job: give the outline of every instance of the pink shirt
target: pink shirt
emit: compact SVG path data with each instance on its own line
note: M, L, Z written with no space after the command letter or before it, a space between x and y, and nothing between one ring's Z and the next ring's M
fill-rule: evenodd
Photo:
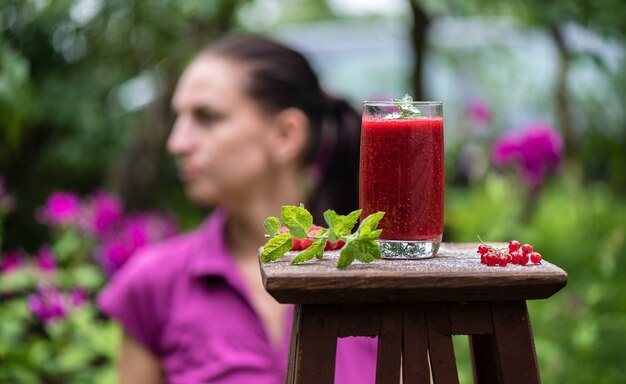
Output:
M271 346L260 319L250 303L243 281L233 261L224 238L226 215L218 209L196 230L153 247L145 248L132 258L114 277L98 298L98 304L105 313L119 321L126 331L150 350L159 360L169 383L230 383L234 384L249 383L284 383L285 379L292 313L290 309L284 332L284 343L277 349ZM376 355L376 340L369 338L338 339L335 383L374 383Z

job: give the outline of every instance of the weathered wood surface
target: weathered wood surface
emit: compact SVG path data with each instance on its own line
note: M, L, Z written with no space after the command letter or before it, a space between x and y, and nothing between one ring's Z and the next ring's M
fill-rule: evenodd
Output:
M490 267L480 264L480 256L476 253L477 243L443 243L436 258L420 260L377 260L370 264L363 264L356 262L344 270L335 269L339 251L326 252L324 260L315 260L302 265L292 265L288 262L298 253L290 251L282 260L260 265L265 289L281 303L344 303L367 302L401 302L484 301L542 299L550 297L566 285L567 273L544 259L540 265L519 266L510 264L505 267Z

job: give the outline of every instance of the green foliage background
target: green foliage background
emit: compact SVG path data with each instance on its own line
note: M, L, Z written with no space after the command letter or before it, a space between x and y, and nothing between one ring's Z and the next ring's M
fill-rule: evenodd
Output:
M241 18L263 20L263 2L242 0L186 1L95 0L97 12L92 15L79 5L90 2L63 0L35 1L6 0L0 6L0 170L17 202L17 208L5 218L3 250L21 246L32 251L49 236L32 215L52 190L63 189L86 193L102 187L122 193L131 208L168 206L176 210L184 226L193 226L202 215L183 200L172 165L160 149L144 156L145 149L157 145L149 140L166 134L171 121L168 104L175 81L191 56L207 43L230 30L252 28L241 23ZM490 241L506 241L513 238L535 244L548 260L564 268L569 274L568 287L551 299L529 303L542 375L545 383L619 383L626 375L626 263L626 119L623 106L626 94L626 66L623 59L617 71L610 68L594 53L565 52L569 73L564 82L570 112L576 128L567 139L569 152L558 177L551 178L532 202L513 172L489 169L479 177L468 181L458 174L460 152L468 141L475 140L484 153L489 154L489 142L504 125L494 115L494 131L479 139L461 135L447 145L446 241L475 241L477 233ZM119 329L101 317L91 303L64 322L42 330L31 319L24 302L0 303L0 356L12 355L12 360L0 359L0 373L13 372L11 376L0 376L0 382L113 382L115 347ZM620 0L531 2L478 0L470 1L415 1L430 17L506 16L528 26L551 32L572 21L618 43L623 53L626 34L626 15ZM279 24L349 18L333 12L326 1L283 0L279 18L253 28L268 32ZM604 95L591 92L574 92L579 65L592 63L611 91ZM128 109L123 96L138 77L150 79L155 88L154 98L147 104ZM137 174L130 171L135 158L149 157L151 179L140 185L127 182ZM437 53L460 71L478 59L468 54L459 62L448 52ZM68 266L65 271L76 278L92 276L95 291L103 276ZM463 383L471 381L463 341L458 341L459 359L466 367L460 372ZM528 109L554 108L557 101L540 99ZM474 73L480 82L491 85L489 73ZM464 122L447 120L446 131L458 129ZM506 63L506 55L496 51L488 58ZM133 196L128 190L151 191Z

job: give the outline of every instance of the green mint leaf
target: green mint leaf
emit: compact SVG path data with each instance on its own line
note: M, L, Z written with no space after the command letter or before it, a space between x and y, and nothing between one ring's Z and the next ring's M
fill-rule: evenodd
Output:
M373 239L356 239L346 244L342 250L338 264L338 268L344 268L354 260L357 260L364 263L369 263L376 259L381 259L381 253L379 245ZM339 266L342 256L346 261L350 260L350 263L344 266Z
M378 239L383 230L382 229L378 229L367 233L360 233L359 231L358 238L361 239L368 239L373 240Z
M263 223L266 233L272 238L276 236L280 233L280 230L281 226L278 218L274 217L269 217L265 219L264 224Z
M284 254L292 248L293 244L290 233L284 233L276 236L270 239L264 247L262 251L260 256L261 262L265 263L277 260L284 256Z
M295 206L283 206L281 209L281 214L282 220L286 227L290 230L291 234L298 239L302 239L307 237L307 232L311 229L313 222L312 215L306 210L302 204L299 207Z
M402 99L393 99L394 103L399 107L400 111L399 116L396 116L401 119L416 118L421 117L421 111L413 104L413 100L410 95L406 94Z
M325 228L321 228L314 236L315 237L327 237L329 230Z
M349 252L351 251L346 252L346 249L350 249L348 247L349 244L346 244L342 249L340 253L340 256L337 263L337 268L340 269L344 269L351 264L354 260L354 256L355 256L354 252Z
M356 210L345 216L342 216L342 223L341 223L343 227L336 230L336 231L340 236L344 236L350 234L353 228L356 224L360 217L363 210L358 209L360 210Z
M363 237L368 236L375 231L378 224L385 214L384 212L377 212L366 217L361 223L357 232L359 233L359 237ZM381 234L379 232L376 238Z
M310 260L315 256L319 259L323 256L324 248L326 243L325 239L319 239L312 243L308 248L301 252L295 257L291 260L291 264L295 264Z
M352 229L358 220L361 214L361 210L354 211L347 215L341 215L337 214L334 210L330 209L324 212L324 217L329 227L329 239L332 243L338 241L340 237L349 235Z

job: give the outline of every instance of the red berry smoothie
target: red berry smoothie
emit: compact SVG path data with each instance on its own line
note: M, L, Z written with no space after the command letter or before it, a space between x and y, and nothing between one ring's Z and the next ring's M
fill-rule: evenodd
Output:
M363 218L378 211L384 211L385 215L377 228L384 229L379 239L388 240L404 240L415 241L436 239L440 241L443 231L444 178L443 117L428 117L405 119L386 119L379 117L364 115L362 123L360 162L360 203Z

